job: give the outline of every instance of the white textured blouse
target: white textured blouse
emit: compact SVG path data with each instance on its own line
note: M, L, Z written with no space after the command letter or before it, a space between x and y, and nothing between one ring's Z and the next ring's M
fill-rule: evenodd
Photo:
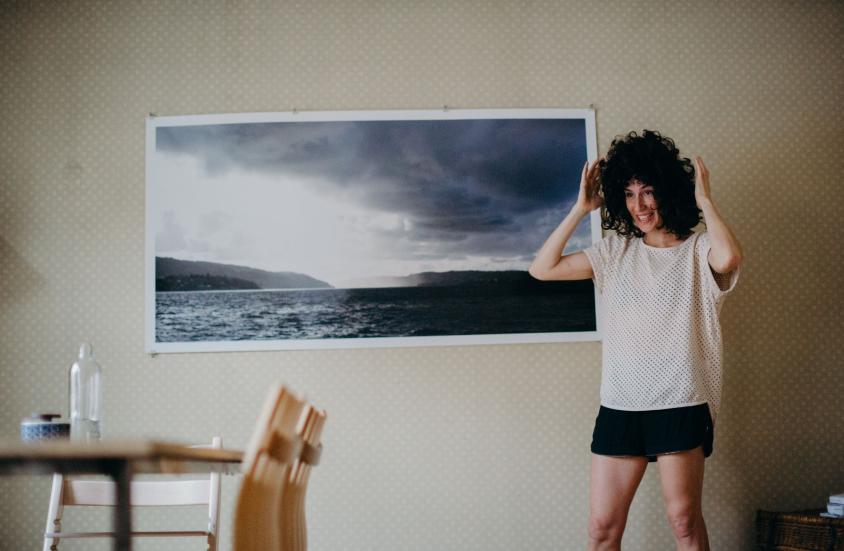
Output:
M593 268L593 280L601 298L603 313L601 327L603 335L601 405L620 410L654 410L708 403L713 419L720 407L722 383L722 338L719 316L724 297L735 288L741 268L724 275L714 273L708 264L709 236L705 231L691 235L679 245L663 248L649 246L640 238L624 238L613 233L584 251Z

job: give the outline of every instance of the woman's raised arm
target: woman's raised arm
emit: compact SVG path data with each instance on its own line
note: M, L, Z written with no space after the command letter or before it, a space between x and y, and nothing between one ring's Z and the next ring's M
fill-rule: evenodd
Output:
M708 259L710 266L715 272L723 274L732 272L740 265L743 259L743 251L734 233L724 220L712 201L711 196L708 168L704 165L702 157L696 155L694 162L696 171L695 186L695 198L698 206L703 213L704 219L710 238L711 247Z
M554 280L566 280L589 279L593 276L592 267L585 254L580 252L562 256L562 252L571 236L582 219L595 209L600 207L603 203L603 199L599 194L599 162L597 159L590 167L588 163L584 164L577 201L568 214L556 229L550 235L537 254L528 272L535 278L543 281Z

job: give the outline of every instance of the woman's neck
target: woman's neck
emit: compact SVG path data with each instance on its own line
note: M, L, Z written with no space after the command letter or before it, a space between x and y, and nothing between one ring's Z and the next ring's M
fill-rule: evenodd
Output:
M685 241L685 239L681 239L677 235L667 232L664 228L658 230L656 229L644 235L643 240L649 246L660 248L665 248L677 245Z

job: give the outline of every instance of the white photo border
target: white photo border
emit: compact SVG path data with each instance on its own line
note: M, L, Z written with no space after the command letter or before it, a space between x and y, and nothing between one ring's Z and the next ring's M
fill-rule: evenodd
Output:
M515 119L580 119L585 122L587 158L590 163L597 159L597 145L594 109L536 108L492 109L444 109L435 110L312 111L301 111L165 116L149 115L146 120L145 189L145 352L151 354L168 353L258 351L318 349L342 349L512 344L601 341L602 313L600 298L596 289L595 298L596 330L549 333L532 333L399 337L371 337L316 339L156 342L155 337L156 294L155 289L155 222L152 218L154 169L152 165L156 151L156 129L162 127L255 123L428 120ZM600 211L595 209L590 216L591 239L594 244L602 238Z

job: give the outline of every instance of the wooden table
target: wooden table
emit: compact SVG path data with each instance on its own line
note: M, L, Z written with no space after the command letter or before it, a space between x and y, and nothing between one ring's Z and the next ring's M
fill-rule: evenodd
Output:
M117 487L117 504L114 515L114 526L116 534L114 549L122 551L131 549L130 481L135 473L165 473L169 474L221 472L231 474L239 473L242 451L227 449L195 448L178 444L149 440L107 441L89 444L54 440L30 443L14 442L0 442L0 475L19 474L103 474L112 477Z

